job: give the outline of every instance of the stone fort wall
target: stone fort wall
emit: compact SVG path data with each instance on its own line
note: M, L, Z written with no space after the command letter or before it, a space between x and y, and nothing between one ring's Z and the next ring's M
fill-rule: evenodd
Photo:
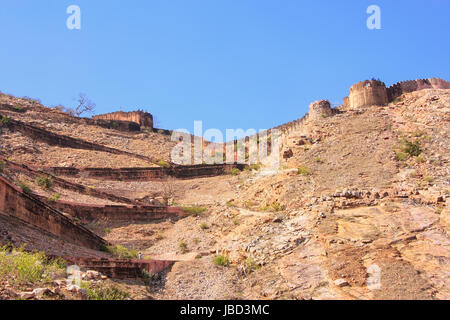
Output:
M124 121L133 122L138 124L142 127L150 128L153 129L153 117L150 113L140 110L137 111L129 112L124 112L122 111L93 116L92 118L97 120L100 119L107 120Z
M383 105L388 102L388 98L385 84L378 80L365 80L357 83L351 87L348 98L348 102L351 107L355 108L364 106L377 105Z
M424 89L450 89L450 82L444 80L439 78L431 78L429 79L422 79L406 81L399 82L387 88L388 101L392 101L403 94Z
M405 93L417 91L424 89L450 89L450 82L444 80L439 78L431 78L429 79L419 79L399 82L387 88L384 83L378 80L368 80L359 82L350 88L349 96L344 99L344 106L348 107L355 108L373 105L384 105Z

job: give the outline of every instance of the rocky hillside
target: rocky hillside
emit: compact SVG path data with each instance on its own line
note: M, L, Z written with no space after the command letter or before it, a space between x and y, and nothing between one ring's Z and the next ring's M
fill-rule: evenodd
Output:
M404 94L388 105L351 109L342 106L323 116L308 118L282 137L280 170L256 167L229 175L181 180L139 181L106 180L90 177L61 177L70 182L134 201L148 197L156 198L171 190L171 204L190 208L189 215L180 219L169 218L151 221L116 221L112 218L80 222L110 242L141 251L143 256L158 260L177 260L172 268L150 280L146 293L147 297L161 299L450 299L450 173L450 89L427 89ZM49 112L41 106L27 106L29 102L2 95L0 103L15 105L26 110L0 110L11 119L38 126L49 131L124 151L130 154L115 154L98 151L56 147L6 128L1 129L1 153L13 162L43 166L104 167L138 167L152 165L133 154L169 161L168 157L173 144L167 136L151 132L126 133L85 124L57 111ZM94 194L84 194L59 186L43 190L34 179L21 172L6 168L12 180L26 180L37 195L49 198L57 192L62 200L92 204L125 204Z

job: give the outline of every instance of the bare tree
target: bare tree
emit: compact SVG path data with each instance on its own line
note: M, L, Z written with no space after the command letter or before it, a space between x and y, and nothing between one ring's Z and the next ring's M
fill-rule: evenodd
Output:
M175 184L175 180L173 177L169 177L163 181L161 185L161 195L164 201L164 204L167 205L171 204L173 202L175 195L176 188Z
M84 93L80 93L77 99L77 106L74 108L69 108L65 111L73 116L79 117L83 114L90 114L94 113L96 105L96 104L89 99L87 97Z

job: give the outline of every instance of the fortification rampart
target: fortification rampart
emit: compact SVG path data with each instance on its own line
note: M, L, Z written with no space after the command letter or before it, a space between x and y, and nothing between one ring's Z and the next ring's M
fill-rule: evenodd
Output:
M91 118L96 119L110 120L119 121L126 121L133 122L138 124L142 127L153 129L153 117L150 113L140 110L137 111L129 112L125 112L121 111L104 114L94 116Z
M450 89L450 82L444 80L439 78L431 78L429 79L422 79L406 81L399 82L387 88L388 99L391 103L391 101L405 93L417 91L424 89Z
M97 250L102 246L106 244L106 241L82 226L76 224L70 219L66 217L60 212L44 203L37 198L30 194L25 193L0 175L0 214L4 214L15 217L33 226L48 232L62 239L74 244Z
M387 93L385 84L378 80L365 80L357 83L350 88L349 99L349 103L352 108L356 108L365 106L378 105L385 105L388 101Z
M384 105L405 93L417 91L424 89L450 89L450 82L444 80L439 78L432 78L428 79L422 79L405 81L399 82L387 88L384 83L378 80L370 80L362 81L354 85L350 89L349 96L344 99L344 106L354 108L375 105Z
M325 100L319 100L321 101L317 101L310 104L309 109L308 116L309 120L316 121L327 117L332 115L333 113L333 109L332 109L329 101Z

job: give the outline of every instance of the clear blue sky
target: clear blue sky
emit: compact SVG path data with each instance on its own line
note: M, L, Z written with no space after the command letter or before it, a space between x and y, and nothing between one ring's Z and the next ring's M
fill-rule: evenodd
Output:
M144 108L156 116L163 127L168 129L185 128L192 130L194 120L203 120L205 128L269 128L304 116L311 101L328 98L332 103L340 103L353 83L373 77L379 78L389 85L402 80L432 77L441 77L450 81L450 0L409 1L403 0L308 1L292 0L144 0L140 1L62 0L2 0L0 8L0 91L15 95L39 98L44 104L73 106L78 93L83 92L97 104L97 113ZM81 30L67 30L66 25L66 8L73 3L81 7ZM372 4L380 5L382 30L370 30L366 28L367 7Z

